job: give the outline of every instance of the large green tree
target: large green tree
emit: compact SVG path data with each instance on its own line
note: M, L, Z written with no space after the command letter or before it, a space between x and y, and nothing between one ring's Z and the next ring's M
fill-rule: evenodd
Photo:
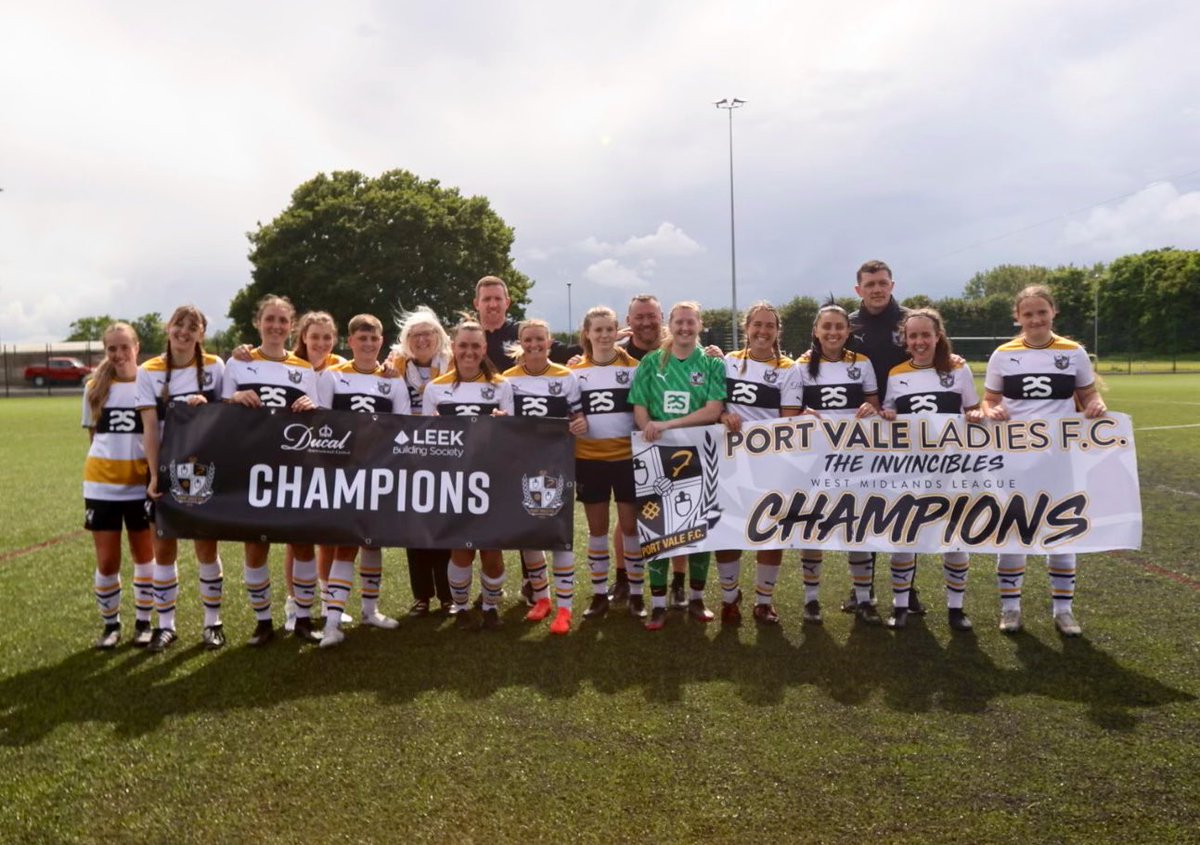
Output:
M100 340L106 327L116 320L109 315L79 317L69 325L69 333L65 340L69 342L76 341L96 341Z
M157 354L165 349L166 335L161 314L157 312L150 312L135 318L118 317L114 318L109 315L90 316L78 318L70 324L67 341L101 341L106 328L115 321L128 322L138 335L143 355Z
M964 297L968 299L979 299L991 296L1005 296L1011 298L1022 289L1028 286L1046 284L1049 270L1045 267L1037 265L1009 265L1005 264L977 273L969 280L964 290Z
M248 233L253 281L236 295L228 308L234 331L247 341L256 337L252 326L256 302L267 293L287 295L300 311L318 309L331 312L343 333L349 318L359 313L373 313L389 325L396 314L419 305L429 305L444 321L453 321L455 312L470 309L476 280L488 274L504 277L514 304L511 314L521 316L532 281L514 269L510 253L514 234L484 197L465 197L455 188L442 187L437 180L424 180L405 170L390 170L373 179L353 170L321 174L303 183L293 192L290 205L274 220Z
M1200 337L1191 324L1200 306L1200 252L1165 248L1121 257L1110 264L1107 272L1100 282L1100 306L1101 346L1103 351L1163 354L1192 352L1200 349Z

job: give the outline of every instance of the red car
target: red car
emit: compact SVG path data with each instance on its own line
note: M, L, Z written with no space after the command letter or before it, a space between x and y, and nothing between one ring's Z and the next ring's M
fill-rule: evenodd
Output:
M84 364L76 358L55 357L49 359L48 366L31 366L26 368L24 372L24 378L36 386L44 386L48 384L84 384L92 372L93 368Z

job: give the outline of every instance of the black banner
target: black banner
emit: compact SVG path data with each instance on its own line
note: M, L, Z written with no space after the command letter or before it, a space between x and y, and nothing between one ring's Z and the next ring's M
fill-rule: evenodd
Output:
M563 419L501 417L431 417L327 411L296 413L217 404L194 406L174 402L168 411L160 457L157 523L161 537L436 548L517 549L570 549L573 540L574 442Z

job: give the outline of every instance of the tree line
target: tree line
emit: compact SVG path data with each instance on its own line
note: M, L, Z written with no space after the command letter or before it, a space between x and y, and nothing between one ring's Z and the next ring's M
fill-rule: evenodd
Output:
M233 322L224 333L211 332L209 345L220 352L257 337L252 325L256 301L268 292L288 295L300 311L319 308L330 312L341 326L357 313L368 312L388 321L400 310L425 303L446 319L471 308L474 281L485 272L502 276L509 285L513 316L521 316L534 282L514 267L511 252L514 233L484 197L462 195L459 190L402 170L390 170L373 179L353 170L319 174L296 188L289 204L275 219L248 232L253 279L234 296L227 313ZM1099 351L1102 356L1132 352L1151 355L1184 354L1200 351L1200 333L1188 330L1184 320L1200 311L1200 251L1167 247L1088 266L1002 265L973 275L960 295L934 299L916 292L920 281L899 277L898 286L905 307L937 307L954 337L1002 338L1014 335L1012 303L1016 291L1034 283L1048 286L1059 303L1056 330L1095 348L1094 329L1098 303ZM782 347L796 355L808 347L818 300L803 295L781 305ZM129 320L138 330L145 350L156 350L165 343L161 315L153 313ZM109 316L76 319L67 340L98 340ZM728 308L705 311L705 324L727 336L731 315ZM849 311L858 307L857 299L838 299Z
M1103 355L1125 354L1166 355L1200 352L1200 333L1187 329L1187 319L1200 312L1200 251L1165 248L1121 257L1108 264L1098 263L1086 268L1067 264L1053 268L1037 265L1003 265L975 274L966 284L961 295L935 299L919 293L900 298L900 303L908 308L933 307L941 313L951 334L956 337L1005 338L1018 334L1012 319L1015 293L1032 284L1049 287L1061 311L1054 324L1057 333L1074 338L1094 350L1097 304L1099 308L1099 352ZM779 307L782 324L781 346L796 355L809 347L813 320L821 303L811 296L796 297ZM703 315L706 326L718 328L726 336L731 314L728 308L707 310ZM857 298L836 298L837 303L851 312L859 306ZM911 290L915 284L901 277L896 288Z

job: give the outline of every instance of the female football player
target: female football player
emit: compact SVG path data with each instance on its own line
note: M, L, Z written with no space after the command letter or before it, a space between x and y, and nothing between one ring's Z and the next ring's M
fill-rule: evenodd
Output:
M251 351L249 362L232 357L227 365L222 390L223 400L250 408L269 408L302 412L317 408L316 376L311 363L287 351L286 343L294 327L295 309L286 297L268 295L259 300L255 321L261 340L261 345ZM262 542L246 542L244 572L250 602L258 621L248 645L263 646L274 638L274 629L271 617L271 583L267 565L270 545ZM294 634L305 641L319 642L320 636L311 625L311 610L316 590L317 568L312 544L293 544L295 560L294 578L297 610Z
M609 561L608 530L610 514L610 497L616 504L618 529L629 591L629 613L639 620L647 617L643 595L644 567L637 531L632 456L629 435L636 429L629 394L639 362L617 344L619 329L616 313L609 307L597 306L588 310L583 319L580 336L585 355L572 366L580 387L582 411L587 420L587 432L576 436L576 496L583 505L588 526L588 560L593 589L591 604L584 614L586 618L602 618L609 610L608 579Z
M900 414L941 413L964 414L968 420L978 422L982 417L978 395L969 366L955 356L940 313L930 307L907 312L901 319L900 328L910 359L890 369L881 416L892 421ZM956 631L971 631L972 623L963 610L963 600L969 564L968 552L943 552L943 568L950 628ZM916 555L910 552L896 552L891 555L891 572L893 591L893 612L885 624L892 629L904 629L909 613L909 600L915 575Z
M94 371L83 393L82 425L88 430L90 442L83 478L86 529L92 533L97 563L93 588L104 628L94 646L103 650L114 649L120 640L121 560L121 533L124 526L133 560L136 616L134 646L145 647L152 642L151 619L153 604L154 552L145 499L148 469L143 450L141 416L137 413L136 386L139 343L135 330L125 322L109 324L103 335L105 358Z
M991 420L1028 419L1076 414L1080 409L1088 419L1106 415L1107 409L1096 388L1096 379L1084 346L1053 333L1053 321L1058 312L1053 296L1045 286L1028 286L1017 294L1014 305L1014 318L1022 330L1018 336L995 350L989 360L985 378L984 415ZM1073 613L1073 600L1076 576L1076 556L1072 553L1048 554L1054 624L1061 634L1070 637L1080 636L1081 628ZM1022 628L1021 597L1026 559L1024 554L1000 554L997 569L1001 601L1000 631L1017 634Z
M798 361L801 390L805 408L823 417L849 416L861 419L876 414L879 408L877 381L868 357L845 348L851 332L848 313L840 305L830 302L819 308L814 322L811 346ZM869 552L850 551L848 555L856 604L853 609L859 620L869 624L881 624L882 620L871 600L872 556ZM805 623L821 624L822 618L818 594L824 554L820 549L804 549L801 553L805 590L805 603L802 618Z
M348 326L348 342L353 354L352 360L329 368L318 377L319 404L325 408L372 414L409 414L411 410L407 386L394 370L389 371L377 359L383 344L383 326L379 319L369 314L360 314L350 319ZM355 557L359 554L359 546L336 546L333 563L326 581L324 607L325 624L320 646L325 649L338 645L345 637L340 624L353 582ZM365 626L391 630L399 627L396 620L381 613L378 606L383 574L381 547L362 546L361 550L362 622Z
M310 311L303 314L297 322L295 330L295 342L291 354L311 364L314 372L318 377L329 368L344 364L346 359L332 352L338 341L337 327L333 317L325 311ZM284 555L284 575L287 594L285 604L285 630L293 631L297 614L294 583L294 553L293 544L286 544ZM326 545L316 546L319 586L322 608L328 596L327 582L334 555L334 547ZM249 362L252 348L244 343L234 349L231 358L244 362ZM343 624L351 623L354 619L343 612L341 619Z
M637 369L630 398L636 421L647 443L654 443L668 429L717 423L723 411L726 397L724 359L708 357L699 343L702 326L700 304L693 302L682 302L672 306L668 321L668 338L659 349L646 355ZM687 613L693 620L710 622L714 615L704 605L703 595L710 559L710 552L699 552L688 555L690 590ZM667 616L667 576L670 564L664 557L650 563L652 610L645 628L652 631L662 630Z
M430 416L448 416L511 415L514 409L512 385L498 373L487 356L486 335L481 325L473 319L464 319L455 329L452 336L452 371L432 380L426 387L422 402L423 414ZM480 550L482 592L482 626L489 630L498 629L503 624L499 614L499 605L504 585L504 564L502 551L497 549ZM468 605L475 555L475 549L456 549L451 551L448 577L453 599L457 627L465 629L475 628Z
M520 417L546 417L569 419L568 431L576 436L587 432L587 420L581 412L580 388L574 372L564 366L550 362L548 357L552 340L549 324L545 320L531 319L520 323L517 330L518 343L506 350L517 364L503 373L513 389L514 415ZM555 588L555 616L550 626L552 634L567 634L571 628L575 563L573 550L568 549L552 551L553 573ZM533 605L526 615L526 621L538 622L549 616L551 608L545 554L540 550L521 550L521 555L533 592Z
M730 431L740 431L742 423L799 415L803 404L795 362L782 354L779 343L781 320L777 309L769 303L761 301L750 306L745 313L743 331L746 346L725 356L725 376L728 395L722 421ZM756 553L756 567L754 619L761 624L778 624L779 617L772 601L782 557L782 550L761 550ZM715 553L723 598L721 620L723 624L741 624L740 587L741 550L728 550Z
M192 304L177 307L167 322L167 344L162 355L149 359L137 371L137 404L142 417L144 449L151 478L147 490L152 501L160 498L158 468L159 448L168 405L174 400L196 405L219 401L225 366L220 358L206 353L203 345L207 324L205 315ZM155 537L154 593L159 622L149 645L150 650L163 651L176 641L174 614L178 590L178 542L173 538ZM195 540L193 544L199 568L200 593L204 609L202 641L206 649L219 649L226 643L220 613L223 594L223 569L216 540Z

